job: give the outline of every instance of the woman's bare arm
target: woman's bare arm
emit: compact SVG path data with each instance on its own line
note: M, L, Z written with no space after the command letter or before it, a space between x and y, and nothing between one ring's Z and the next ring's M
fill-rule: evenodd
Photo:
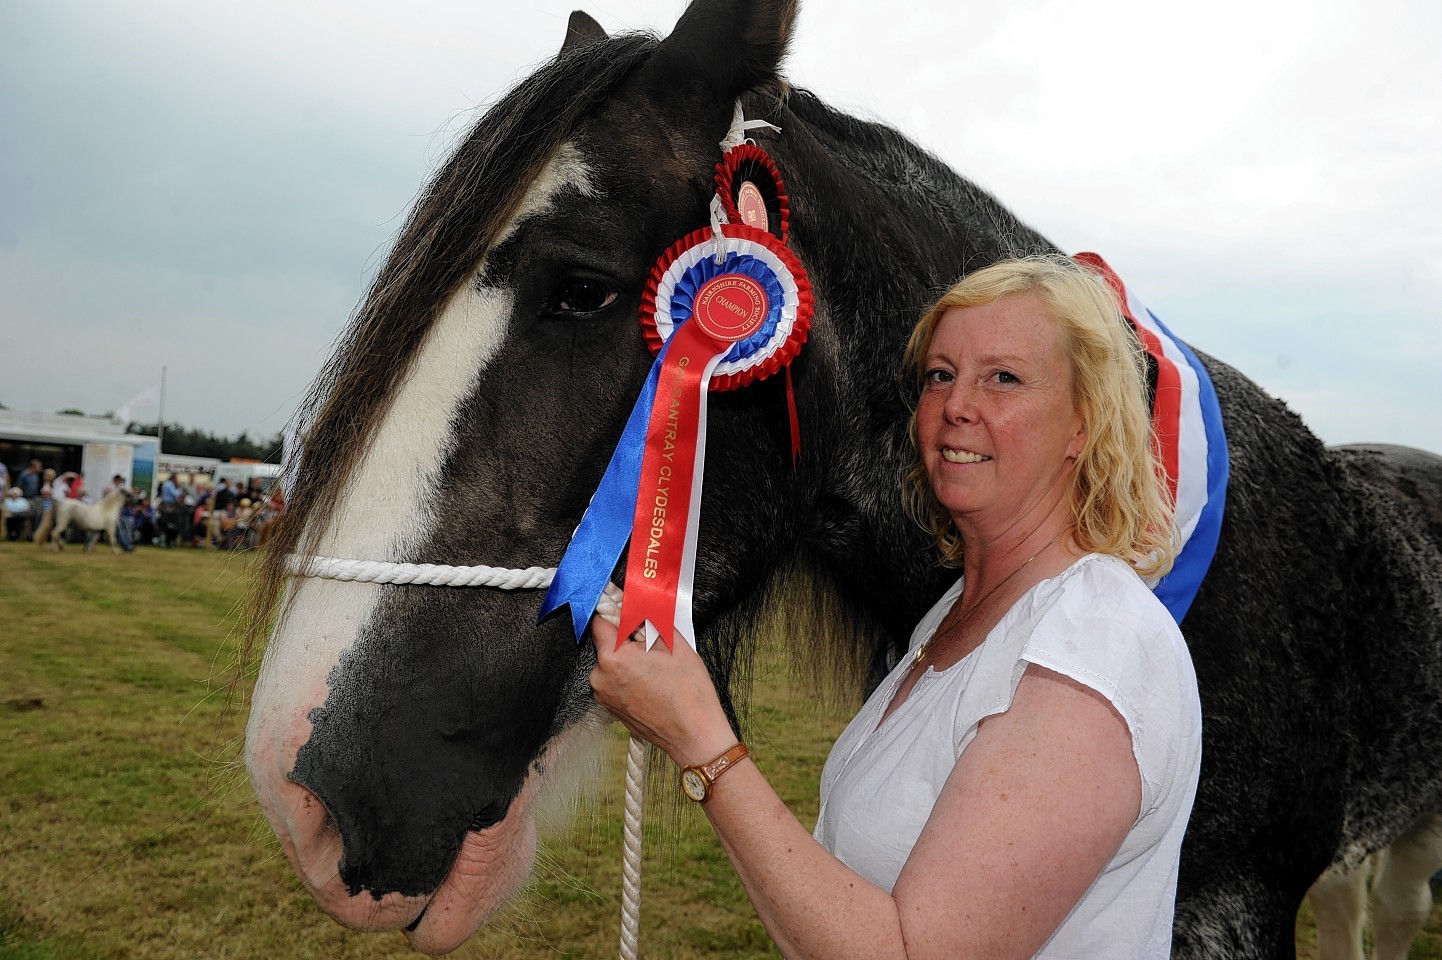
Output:
M744 762L719 780L704 808L763 923L785 956L798 958L949 958L1031 957L1106 865L1139 815L1140 781L1127 728L1110 704L1088 688L1034 665L1023 677L1010 711L986 720L956 766L891 895L868 882L825 850L787 809L753 763ZM599 699L633 731L661 748L678 764L707 762L736 741L699 657L682 642L673 654L632 642L615 649L615 628L593 619L599 664L591 678Z

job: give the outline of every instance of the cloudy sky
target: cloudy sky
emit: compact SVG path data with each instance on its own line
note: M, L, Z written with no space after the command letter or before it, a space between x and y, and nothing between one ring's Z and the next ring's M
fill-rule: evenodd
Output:
M1202 6L1135 0L874 3L858 0L808 0L785 72L835 104L892 123L993 192L1065 249L1101 251L1176 333L1283 397L1326 442L1389 441L1442 450L1442 3L1429 0L1221 0ZM0 0L0 402L14 409L111 411L167 376L166 420L222 434L279 432L376 269L417 190L483 106L557 50L573 0L375 3L265 0L233 4L146 0ZM606 28L671 28L683 0L608 0L586 7Z

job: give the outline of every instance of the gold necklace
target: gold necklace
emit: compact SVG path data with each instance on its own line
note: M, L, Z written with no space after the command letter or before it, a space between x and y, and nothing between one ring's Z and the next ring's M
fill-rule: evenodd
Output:
M949 635L958 631L969 623L990 597L1047 549L1058 541L1065 529L1055 536L982 596L973 607L945 632ZM908 668L908 674L919 665L934 640L942 632L938 629L925 639L915 652Z

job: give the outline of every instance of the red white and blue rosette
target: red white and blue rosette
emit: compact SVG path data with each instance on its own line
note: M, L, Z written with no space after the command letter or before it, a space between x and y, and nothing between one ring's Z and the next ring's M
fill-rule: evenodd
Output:
M703 302L708 312L737 309L732 297L746 300L743 309L760 311L756 332L732 344L713 369L710 390L730 390L766 378L789 365L807 339L812 312L812 290L804 269L788 247L768 232L739 224L720 224L720 237L710 228L699 229L677 241L657 261L643 294L640 315L643 333L654 354L658 353L678 325L692 318L703 290L714 295L724 286L734 293L717 301L709 297Z
M568 604L579 641L618 560L629 544L619 638L644 628L648 648L659 638L671 649L675 635L696 647L691 608L706 442L707 398L711 390L732 390L785 370L793 466L799 454L799 426L789 368L807 338L813 310L812 290L803 267L787 245L789 209L780 175L770 157L752 143L730 147L716 167L712 223L677 240L657 260L643 292L639 313L643 334L656 358L604 474L560 564L540 611L541 618Z
M660 638L669 649L676 635L695 647L695 631L691 616L697 533L706 454L707 396L711 390L732 389L766 377L788 365L807 338L812 309L811 289L802 267L782 242L767 232L738 224L718 224L683 237L659 258L641 301L641 323L647 340L657 352L660 371L638 483L619 628L622 638L643 627L648 647Z
M648 647L659 638L670 649L675 635L696 646L691 606L704 467L708 393L758 381L787 368L807 338L813 309L812 290L803 267L783 242L765 230L732 223L718 223L685 236L661 255L643 292L640 320L646 341L657 355L607 469L559 567L540 611L543 618L564 604L570 606L575 635L580 638L617 561L629 543L619 637L644 629ZM792 402L793 446L797 430Z

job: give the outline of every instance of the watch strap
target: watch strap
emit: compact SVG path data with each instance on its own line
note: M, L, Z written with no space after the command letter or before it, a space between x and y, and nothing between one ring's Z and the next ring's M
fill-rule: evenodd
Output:
M708 782L712 784L727 770L748 756L749 752L744 743L739 742L712 760L700 767L701 772Z
M693 771L698 774L704 785L702 796L697 796L686 790L688 797L699 802L704 802L709 799L711 788L719 777L749 755L747 747L742 743L738 742L718 756L703 764L688 765L682 768L683 789L686 774Z

